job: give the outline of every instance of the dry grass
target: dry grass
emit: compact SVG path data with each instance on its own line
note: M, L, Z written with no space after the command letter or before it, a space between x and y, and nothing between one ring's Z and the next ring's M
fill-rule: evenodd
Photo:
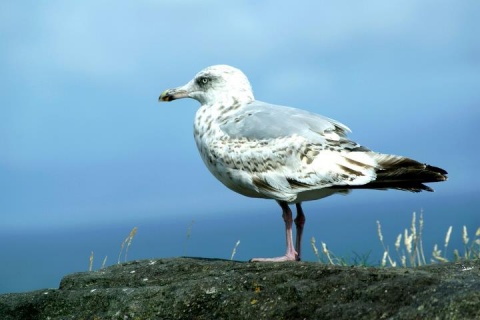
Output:
M327 260L329 264L335 265L339 264L340 261L336 261L334 262L335 257L333 253L327 249L326 243L322 242L321 243L323 256L321 256L320 252L317 247L316 244L316 240L313 236L311 239L311 245L315 255L316 256L318 261L321 262L325 263Z
M137 232L137 227L134 227L130 232L129 234L121 244L121 248L118 257L117 264L120 264L121 260L122 253L124 253L124 262L126 262L128 257L128 251L134 237ZM89 271L93 271L94 256L94 252L92 250L89 259ZM105 268L107 260L107 256L106 255L102 262L101 269Z
M425 255L422 241L424 221L422 211L417 223L416 214L414 211L412 218L410 229L406 228L403 233L398 234L395 244L396 259L390 254L389 247L384 244L381 228L381 224L377 220L377 230L378 236L384 250L381 266L391 266L414 267L428 264ZM477 229L474 240L470 241L466 226L463 226L462 239L464 247L462 256L456 248L453 252L455 261L461 258L468 259L476 259L480 258L480 228ZM443 254L438 244L435 244L432 252L432 256L429 263L448 262L447 253L453 229L451 225L447 230L443 245Z
M129 234L121 244L121 246L120 251L118 257L117 264L120 264L121 260L122 253L124 253L124 262L128 261L127 260L129 247L131 246L132 241L134 237L137 232L137 227L134 227L130 232ZM92 250L89 259L89 271L93 271L94 256L94 252ZM105 268L108 256L105 256L105 257L102 262L101 269Z
M89 267L88 271L93 271L94 254L93 250L92 252L91 250L91 254L89 258ZM107 256L105 256L104 261L103 259L102 265L100 269L103 269L105 267L107 259Z
M445 238L443 244L443 252L439 245L435 243L429 262L426 259L422 241L424 224L423 213L421 212L418 220L415 212L413 212L410 228L405 228L403 232L399 233L394 244L395 254L391 255L390 248L385 244L380 221L377 221L377 234L383 249L383 253L380 266L384 267L388 266L393 267L415 267L424 265L431 263L448 262L447 253L453 229L452 225L447 229ZM362 255L354 254L353 258L338 257L333 252L329 250L325 242L321 242L321 250L317 249L315 237L311 237L311 246L318 261L324 263L334 265L369 265L368 260L370 253ZM473 239L470 239L466 226L462 227L463 254L457 249L453 250L453 257L454 261L461 259L480 259L480 226L476 231ZM126 262L128 257L128 251L134 237L137 232L137 227L134 227L122 243L118 257L117 264L121 263L122 252L124 255L124 262ZM187 230L186 238L184 248L184 256L187 252L187 245L190 238L194 222L193 219ZM240 242L239 239L234 246L229 260L233 260ZM89 260L89 271L93 271L94 253L92 250ZM106 255L102 263L101 270L105 267L107 259Z
M336 256L333 252L328 249L326 243L321 242L321 251L319 251L316 245L316 241L313 236L311 239L311 245L315 255L317 258L318 262L334 265L339 265L343 266L352 265L356 265L365 266L371 264L367 261L369 260L370 253L360 255L354 252L354 257L340 257Z
M94 253L95 252L91 251L91 254L89 258L89 271L92 271L93 269Z
M240 240L238 240L235 245L232 251L231 257L230 260L234 260L233 259L236 253L237 249L237 248L240 244Z
M388 266L393 267L415 267L425 265L429 263L440 263L449 261L447 253L453 229L452 225L447 229L442 250L439 245L435 244L432 252L430 260L427 260L423 246L423 234L424 224L423 213L421 212L418 220L415 212L413 212L410 228L405 228L403 232L399 233L393 246L396 253L392 254L389 247L385 243L380 222L377 220L377 234L380 242L383 248L383 253L380 266L384 267ZM480 228L477 229L474 238L470 240L466 226L463 226L462 233L463 251L462 255L458 249L453 250L454 261L461 259L480 259ZM334 265L346 265L348 260L344 258L337 257L333 252L329 250L324 242L321 242L322 251L318 250L315 239L312 237L311 242L312 248L318 261ZM360 265L367 265L368 255L359 256L357 254L353 264Z
M195 222L193 219L187 229L186 238L184 245L184 249L183 256L187 256L187 248L188 242L191 236L191 233L193 225Z
M131 231L130 233L121 244L121 248L118 257L117 264L120 264L121 262L121 256L124 251L124 262L126 262L128 257L128 251L134 237L137 232L137 227L134 227ZM125 247L125 252L124 250Z

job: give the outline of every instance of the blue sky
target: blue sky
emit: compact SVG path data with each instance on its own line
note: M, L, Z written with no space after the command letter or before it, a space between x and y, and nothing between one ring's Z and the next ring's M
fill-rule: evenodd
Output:
M372 1L364 3L354 1L240 2L206 1L163 1L1 2L0 8L0 90L2 97L0 112L0 225L14 234L21 235L36 231L125 224L136 225L144 221L164 221L178 217L187 221L213 215L218 223L209 227L218 231L222 224L220 217L241 221L252 218L258 212L280 222L278 233L282 235L279 209L273 202L246 198L231 192L214 179L200 160L192 136L192 122L198 103L192 100L181 100L166 105L156 102L162 90L187 83L200 69L213 64L230 64L243 70L250 79L257 99L306 109L341 121L353 130L352 139L376 151L403 155L444 168L449 172L449 182L433 185L435 194L417 194L396 192L355 192L347 197L334 197L307 205L314 210L342 206L342 220L358 207L372 203L372 210L391 211L393 201L401 204L407 221L412 211L434 212L457 203L462 212L452 212L447 223L467 224L472 230L479 226L478 207L467 209L465 203L475 203L479 195L478 177L480 101L480 41L478 35L480 6L477 1ZM283 252L283 240L277 248ZM361 234L351 242L361 241Z

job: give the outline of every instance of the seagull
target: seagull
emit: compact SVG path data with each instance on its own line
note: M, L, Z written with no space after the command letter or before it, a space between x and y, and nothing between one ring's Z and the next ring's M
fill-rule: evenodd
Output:
M320 199L335 194L347 194L353 189L395 189L416 192L434 190L423 183L447 181L447 172L441 168L421 163L406 157L375 152L347 138L350 129L338 121L300 109L272 104L255 100L249 80L241 70L227 65L214 65L204 69L185 85L163 91L159 97L159 101L169 101L190 97L201 103L194 120L194 138L200 154L209 171L228 188L247 197L273 199L280 205L285 226L286 240L286 252L283 256L272 258L256 258L249 260L262 262L301 261L301 245L305 219L301 202ZM289 204L296 207L296 216L294 220ZM293 242L293 223L296 227L295 246Z

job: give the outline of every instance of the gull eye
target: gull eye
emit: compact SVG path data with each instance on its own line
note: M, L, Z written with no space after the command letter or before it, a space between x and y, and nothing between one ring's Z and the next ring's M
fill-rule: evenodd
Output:
M213 79L209 76L201 76L197 78L196 81L197 84L202 87L206 87L210 85L211 84Z

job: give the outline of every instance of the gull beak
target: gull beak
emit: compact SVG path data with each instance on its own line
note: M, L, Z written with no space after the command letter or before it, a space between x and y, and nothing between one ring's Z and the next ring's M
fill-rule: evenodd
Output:
M185 98L189 97L189 92L190 91L186 90L185 86L182 86L182 87L164 90L159 97L159 102L163 101L167 102L178 99Z

